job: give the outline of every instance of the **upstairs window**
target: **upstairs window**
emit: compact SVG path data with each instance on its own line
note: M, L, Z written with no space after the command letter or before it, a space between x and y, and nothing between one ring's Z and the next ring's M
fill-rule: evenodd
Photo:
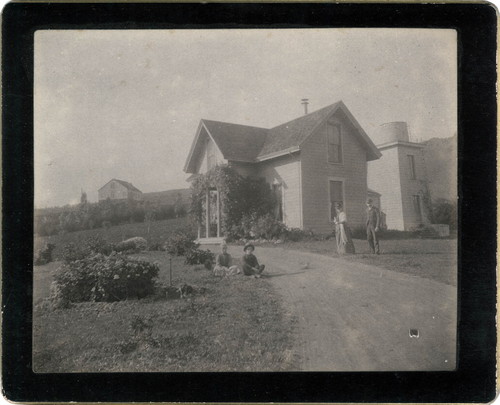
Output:
M416 179L416 174L415 167L414 156L412 155L407 155L408 159L410 174L410 178L412 179Z
M341 127L340 124L330 123L327 126L328 155L328 163L342 163Z

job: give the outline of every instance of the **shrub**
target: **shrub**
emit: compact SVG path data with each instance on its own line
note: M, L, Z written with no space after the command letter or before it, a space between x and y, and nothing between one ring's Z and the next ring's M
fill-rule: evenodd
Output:
M235 230L239 237L250 238L256 237L255 236L255 234L253 230L253 227L257 220L257 216L254 212L249 214L244 214L241 219L241 224L239 225L234 226Z
M89 256L94 255L98 253L108 255L113 251L113 245L106 240L97 235L89 237L82 242L76 244L72 242L66 244L63 248L62 256L63 260L67 263L78 260L81 260Z
M215 255L209 250L193 249L189 251L188 251L185 256L185 263L189 265L204 264L208 261L209 261L214 264L215 259Z
M86 258L90 253L87 246L79 244L78 245L72 242L71 242L63 246L62 257L64 262L68 263Z
M279 238L285 234L288 228L281 222L277 220L270 214L265 215L261 216L252 224L252 231L255 236L261 238L270 239L274 239Z
M184 256L190 251L199 247L199 244L194 242L195 236L188 230L180 229L182 230L177 230L169 237L165 243L165 249L169 255L176 256Z
M115 246L114 250L117 252L138 252L143 251L147 249L147 240L141 237L134 237L121 242L120 242Z
M154 292L154 280L158 275L159 269L158 265L135 259L119 254L113 254L109 256L98 254L93 256L67 263L58 269L54 277L51 299L56 306L64 307L73 302L83 302L88 301L99 302L103 301L108 302L122 300L130 298L142 298Z
M444 199L438 199L432 203L432 219L434 224L445 224L449 225L451 229L456 229L457 225L457 206L456 202L451 202Z
M148 244L148 250L151 251L165 251L165 247L163 242L156 240L153 241L149 241Z
M421 226L416 229L412 231L412 235L415 237L423 239L428 238L439 238L439 235L437 231L433 228L425 226Z
M39 249L36 254L34 261L35 266L36 265L43 265L49 263L53 260L52 257L52 253L56 246L54 244L48 243L43 249Z
M85 241L85 246L89 253L89 254L93 254L100 253L106 255L111 254L114 249L114 246L106 240L98 235L94 236L88 237Z
M285 239L286 240L295 242L304 240L310 238L311 234L308 232L299 228L289 228L284 235Z

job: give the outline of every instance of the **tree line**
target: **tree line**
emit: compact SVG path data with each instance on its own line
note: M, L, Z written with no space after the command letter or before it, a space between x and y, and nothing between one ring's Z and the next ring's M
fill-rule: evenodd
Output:
M174 204L165 204L160 201L106 200L95 203L90 203L82 196L81 203L77 205L35 210L34 232L40 236L48 236L60 233L107 227L128 223L148 222L186 216L187 210L180 195Z

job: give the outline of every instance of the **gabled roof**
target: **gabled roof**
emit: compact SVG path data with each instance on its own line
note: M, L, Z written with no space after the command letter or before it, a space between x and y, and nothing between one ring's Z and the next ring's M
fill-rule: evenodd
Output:
M139 192L142 193L142 192L130 183L128 182L116 179L115 180L114 178L109 181L103 186L98 190L100 190L106 186L108 184L113 181L115 181L119 183L124 186L131 191Z
M284 150L294 146L300 146L305 139L312 133L314 129L326 119L337 107L339 103L335 103L316 111L275 127L269 130L267 139L259 155L259 156L263 156Z
M300 150L301 146L307 138L313 134L317 128L333 115L336 111L341 110L355 128L361 142L367 152L367 160L377 159L382 155L342 101L333 104L270 129L249 126L202 119L185 165L184 170L189 173L194 168L191 163L195 150L199 150L198 144L201 132L205 130L218 147L225 159L243 162L257 162Z
M254 162L266 141L268 130L264 128L214 121L203 119L202 122L216 144L219 148L225 159L230 160L248 162Z

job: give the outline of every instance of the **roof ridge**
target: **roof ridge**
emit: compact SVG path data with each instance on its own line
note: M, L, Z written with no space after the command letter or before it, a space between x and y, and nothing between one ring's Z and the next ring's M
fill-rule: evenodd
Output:
M300 120L307 118L310 118L313 114L317 114L318 112L323 111L329 109L333 109L338 106L338 104L342 102L342 100L339 100L339 101L316 110L293 119L282 124L280 124L269 129L271 130L291 123Z
M250 128L254 128L262 130L269 130L269 128L255 126L253 125L249 125L241 124L230 122L214 120L211 120L202 118L201 121L206 122L220 123L221 124L234 125L246 127Z

